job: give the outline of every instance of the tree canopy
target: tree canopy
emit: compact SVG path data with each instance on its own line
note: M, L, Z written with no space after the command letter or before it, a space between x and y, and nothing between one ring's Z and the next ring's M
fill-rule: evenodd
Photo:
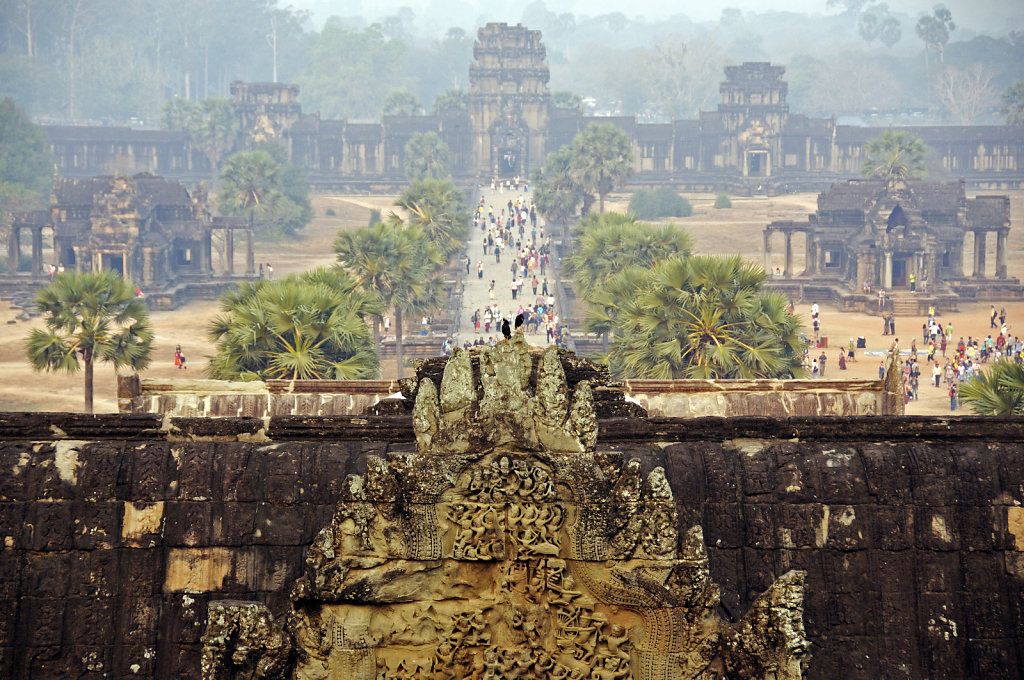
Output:
M1007 124L1014 125L1024 125L1024 81L1019 81L1008 88L1002 95L1002 105L1001 112L1006 118Z
M253 220L256 233L265 238L278 238L282 236L292 236L312 219L313 214L309 196L309 187L302 172L287 162L284 149L276 145L268 145L257 150L237 153L226 160L220 175L221 186L219 195L218 210L225 215L248 217Z
M238 121L231 99L206 98L196 104L180 97L166 102L163 111L163 124L166 129L185 131L196 146L204 152L215 174L224 155L234 148L238 133Z
M569 147L572 159L569 170L571 177L584 191L598 196L599 212L604 212L604 203L607 196L613 189L625 182L633 173L631 144L628 136L612 123L591 123L584 131L575 136Z
M380 301L359 287L351 276L337 268L319 269L275 281L262 280L241 283L237 290L225 294L220 300L221 314L211 322L208 335L217 348L208 369L211 378L223 380L281 379L334 379L345 380L368 379L376 376L379 363L375 346L365 319L381 312Z
M112 363L116 369L128 365L139 371L149 365L153 336L147 308L142 300L136 298L134 286L115 272L104 270L99 272L81 273L70 271L59 274L50 285L40 290L36 296L36 305L43 314L45 329L33 328L25 342L27 356L34 370L59 371L74 373L85 365L85 413L93 412L93 366L97 360Z
M959 387L959 397L963 405L967 406L975 414L989 416L1024 416L1024 367L1007 357L996 362L970 380L963 382Z
M531 178L533 189L533 198L538 211L546 217L549 222L556 224L564 224L576 214L579 207L585 201L586 193L582 185L577 182L572 173L573 153L567 144L545 158L542 170L534 173Z
M868 141L864 148L867 157L862 166L863 176L883 178L889 187L893 188L907 179L924 174L926 167L925 156L927 148L921 139L906 132L890 130L884 130L880 136Z
M361 288L379 299L384 310L394 310L396 353L399 377L404 376L404 320L407 314L430 313L440 307L443 283L439 276L445 260L441 252L430 240L419 225L405 224L395 213L391 213L386 219L371 226L339 233L334 245L338 260L344 270L353 276Z
M463 194L450 179L426 179L415 182L396 199L395 205L404 209L409 215L409 223L419 226L428 240L447 258L464 247L468 236L470 220L470 213Z
M435 180L441 180L450 177L450 152L447 145L435 131L414 133L404 147L404 169L408 180L412 183L430 179Z
M608 361L612 375L621 378L679 379L684 378L786 378L800 375L803 355L799 320L789 312L789 301L784 295L761 290L767 276L761 268L744 261L740 256L674 256L662 261L651 268L629 267L603 287L604 300L596 300L592 310L612 310L601 317L588 313L588 328L609 327L613 334Z
M0 99L0 203L5 211L18 211L42 208L46 205L53 172L53 160L43 131L31 122L23 110L11 98Z

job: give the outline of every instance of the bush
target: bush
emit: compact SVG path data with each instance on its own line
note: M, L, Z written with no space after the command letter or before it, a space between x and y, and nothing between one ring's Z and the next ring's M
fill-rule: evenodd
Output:
M716 196L713 208L718 209L728 209L733 207L730 197L725 193L721 193Z
M380 209L371 209L370 214L368 227L372 227L376 224L382 222L382 217Z
M336 216L336 211L332 208L327 208L324 215L332 217Z
M630 200L629 212L639 219L655 219L665 217L689 217L693 211L690 203L671 188L663 187L651 190L642 189L635 192Z

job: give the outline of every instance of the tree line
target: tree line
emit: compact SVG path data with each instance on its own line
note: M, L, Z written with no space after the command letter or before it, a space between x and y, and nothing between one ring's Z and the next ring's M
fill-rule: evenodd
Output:
M300 84L304 108L325 118L376 119L389 113L413 113L464 107L475 27L452 25L443 30L407 8L374 21L358 17L332 17L316 27L308 13L279 5L276 0L224 0L211 4L193 0L144 0L127 4L113 0L11 0L0 5L0 96L11 96L34 117L49 121L157 125L162 103L176 99L192 102L226 97L232 80L293 82ZM781 12L746 13L726 8L717 22L694 23L681 13L655 22L617 12L586 17L552 11L540 0L524 7L522 23L541 30L548 51L555 105L662 121L692 117L715 106L724 65L744 61L772 61L787 65L792 110L813 115L887 116L892 112L913 110L928 119L960 123L996 121L1000 96L1024 79L1024 32L994 26L987 34L967 27L943 5L917 14L900 13L884 3L861 0L828 0L830 14L815 16ZM434 34L417 33L417 27L429 24ZM801 35L816 36L814 41L793 40Z

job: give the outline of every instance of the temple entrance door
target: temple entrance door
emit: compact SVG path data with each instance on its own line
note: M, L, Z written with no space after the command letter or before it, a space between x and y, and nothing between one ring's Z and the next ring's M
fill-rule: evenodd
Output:
M892 282L893 288L903 288L908 287L908 260L905 258L894 258L892 262Z
M749 177L764 177L768 176L768 151L747 151L747 173Z
M518 174L519 162L519 154L517 149L506 148L501 150L499 160L499 175L503 177L512 177Z
M123 256L112 254L102 254L102 265L104 270L111 270L122 276L124 273L124 267Z

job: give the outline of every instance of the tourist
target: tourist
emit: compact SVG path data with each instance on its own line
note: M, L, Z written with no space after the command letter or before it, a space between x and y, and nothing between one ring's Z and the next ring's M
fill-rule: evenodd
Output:
M998 314L996 308L991 304L990 311L990 328L997 328L996 321Z
M483 266L482 261L478 261L477 266L476 264L478 280L483 278Z
M467 276L470 272L471 260L469 256L465 254L464 259L465 269Z
M940 386L940 379L942 376L943 370L936 361L933 366L932 373L934 384L936 388Z
M878 308L880 312L884 307L886 299L886 296L884 288L880 288L878 294Z
M847 370L846 358L842 350L839 350L838 363L839 370Z
M855 343L854 338L851 337L849 340L848 347L847 357L849 361L856 361L855 354Z
M176 346L174 356L174 364L176 368L180 369L181 367L182 350L180 344Z
M268 262L266 265L267 276L268 280L273 280L273 269L272 264Z
M916 293L916 281L914 273L910 273L909 278L910 293Z
M954 412L957 408L958 389L957 384L954 380L951 385L948 392L950 399L950 410Z
M825 368L827 360L826 354L823 350L818 359L819 367L819 376L823 378L825 375Z
M882 362L881 360L878 369L878 378L880 379L884 379L885 375L885 366L884 359Z

